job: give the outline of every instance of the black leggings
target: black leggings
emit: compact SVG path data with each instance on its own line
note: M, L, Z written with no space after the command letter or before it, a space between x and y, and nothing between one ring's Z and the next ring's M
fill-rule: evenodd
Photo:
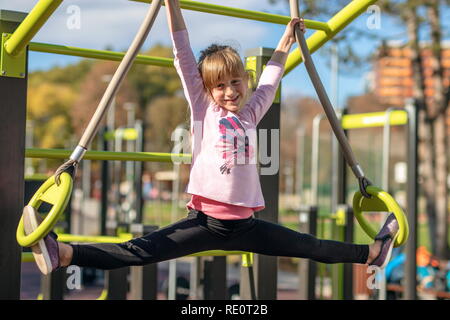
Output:
M142 265L159 262L184 256L201 251L212 250L223 250L244 251L273 256L280 256L306 258L325 263L366 263L369 252L368 245L359 245L328 240L320 240L308 234L303 234L273 223L251 217L246 219L234 220L222 220L216 219L196 210L191 210L187 217L175 223L141 237L119 244L110 243L73 245L73 258L71 264L83 267L92 267L107 270L129 266Z

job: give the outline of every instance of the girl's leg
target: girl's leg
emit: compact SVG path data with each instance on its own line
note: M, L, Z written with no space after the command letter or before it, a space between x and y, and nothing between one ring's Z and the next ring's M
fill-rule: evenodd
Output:
M360 245L329 240L320 240L311 235L300 233L279 225L262 220L257 219L253 219L252 224L246 232L241 233L229 242L229 250L242 250L267 255L306 258L325 263L356 263L365 264L369 256L369 245Z
M107 270L128 266L149 264L184 256L197 252L214 249L220 245L221 239L206 229L198 217L198 212L192 209L187 218L183 219L178 222L146 235L120 244L105 243L101 244L72 245L73 253L71 264L77 265L83 267L92 267Z

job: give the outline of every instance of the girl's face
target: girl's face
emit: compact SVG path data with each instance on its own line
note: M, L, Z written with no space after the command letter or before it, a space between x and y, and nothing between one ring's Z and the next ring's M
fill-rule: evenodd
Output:
M242 77L227 77L220 80L214 87L210 89L211 95L214 100L216 104L224 108L229 111L237 113L241 110L244 105L248 87L247 81Z

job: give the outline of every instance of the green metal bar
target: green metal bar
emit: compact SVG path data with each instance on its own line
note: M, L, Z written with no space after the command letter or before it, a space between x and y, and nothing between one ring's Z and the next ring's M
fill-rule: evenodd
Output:
M279 15L237 8L223 6L195 1L185 0L180 0L180 8L188 10L227 16L258 21L285 25L292 19L288 16ZM327 33L332 32L327 24L328 23L305 19L305 26L310 29L321 30ZM149 3L153 0L133 0L132 1Z
M327 41L331 39L339 32L360 15L371 5L378 0L354 0L345 7L329 20L327 24L330 29L328 33L321 31L317 31L308 38L307 42L310 53L314 52L324 45ZM297 48L289 54L285 67L284 77L303 61L299 48Z
M41 43L31 42L29 46L29 50L37 52L41 52L57 54L64 55L76 56L80 57L96 59L114 61L121 61L126 53L102 50L88 49L76 47ZM148 56L142 55L137 55L135 59L135 63L142 64L159 66L166 67L173 67L173 59L169 58Z
M12 35L10 39L6 42L4 47L7 53L14 56L23 50L52 14L58 7L62 2L62 0L40 0L36 5L30 12L21 24L20 24Z
M99 151L87 151L83 158L87 160L107 160L130 161L164 162L171 162L174 160L185 162L191 160L191 155L189 154L153 153L155 152L121 152ZM72 152L72 150L56 149L47 149L29 148L25 150L25 157L30 158L64 159L68 159Z
M72 235L64 235L66 239L62 241L59 234L58 240L64 242L75 242L98 243L121 243L130 239L124 239L112 237L106 237L107 236L102 237L98 236L99 237L78 236ZM192 254L188 255L188 257L211 256L218 256L241 255L245 255L250 254L249 252L237 251L209 250L211 251L205 251ZM22 256L21 261L26 263L35 261L32 252L22 252ZM96 238L106 238L104 240L100 239L100 241L91 241ZM68 241L69 237L70 238L75 240ZM111 241L107 241L107 238L111 238ZM75 239L81 240L79 239L86 241L78 241Z
M132 235L127 233L125 233L117 237L113 236L88 236L84 235L64 234L58 234L58 241L64 242L68 242L101 243L121 243L132 239Z
M238 255L242 255L249 254L249 252L237 251L231 251L215 250L211 250L209 251L205 251L192 254L188 255L188 256L192 257L205 256L219 256Z

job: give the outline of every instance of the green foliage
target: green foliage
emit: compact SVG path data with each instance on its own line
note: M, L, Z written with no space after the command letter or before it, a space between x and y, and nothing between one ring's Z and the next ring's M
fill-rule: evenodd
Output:
M69 114L69 109L75 98L75 93L72 88L66 85L62 85L53 83L44 82L34 87L30 87L28 93L28 119L33 121L35 146L45 148L60 148L64 147L64 143L69 137L72 132L72 126Z
M30 87L34 87L46 82L54 83L63 84L73 87L76 89L78 88L81 82L94 63L92 60L82 60L76 64L63 67L55 67L49 70L45 71L37 71L30 74L28 82Z
M142 65L134 65L130 71L129 77L130 81L137 92L139 105L146 106L150 103L152 99L163 96L173 96L177 91L181 90L181 82L174 68L169 68L156 66ZM145 55L161 57L172 57L172 48L166 47L159 45L157 45L145 53Z
M146 136L147 146L148 146L147 150L154 150L160 152L170 152L174 144L171 139L172 134L177 126L184 123L187 129L189 120L188 115L188 108L185 99L177 96L156 97L148 107L149 111L147 114L146 123L148 123L148 128Z

